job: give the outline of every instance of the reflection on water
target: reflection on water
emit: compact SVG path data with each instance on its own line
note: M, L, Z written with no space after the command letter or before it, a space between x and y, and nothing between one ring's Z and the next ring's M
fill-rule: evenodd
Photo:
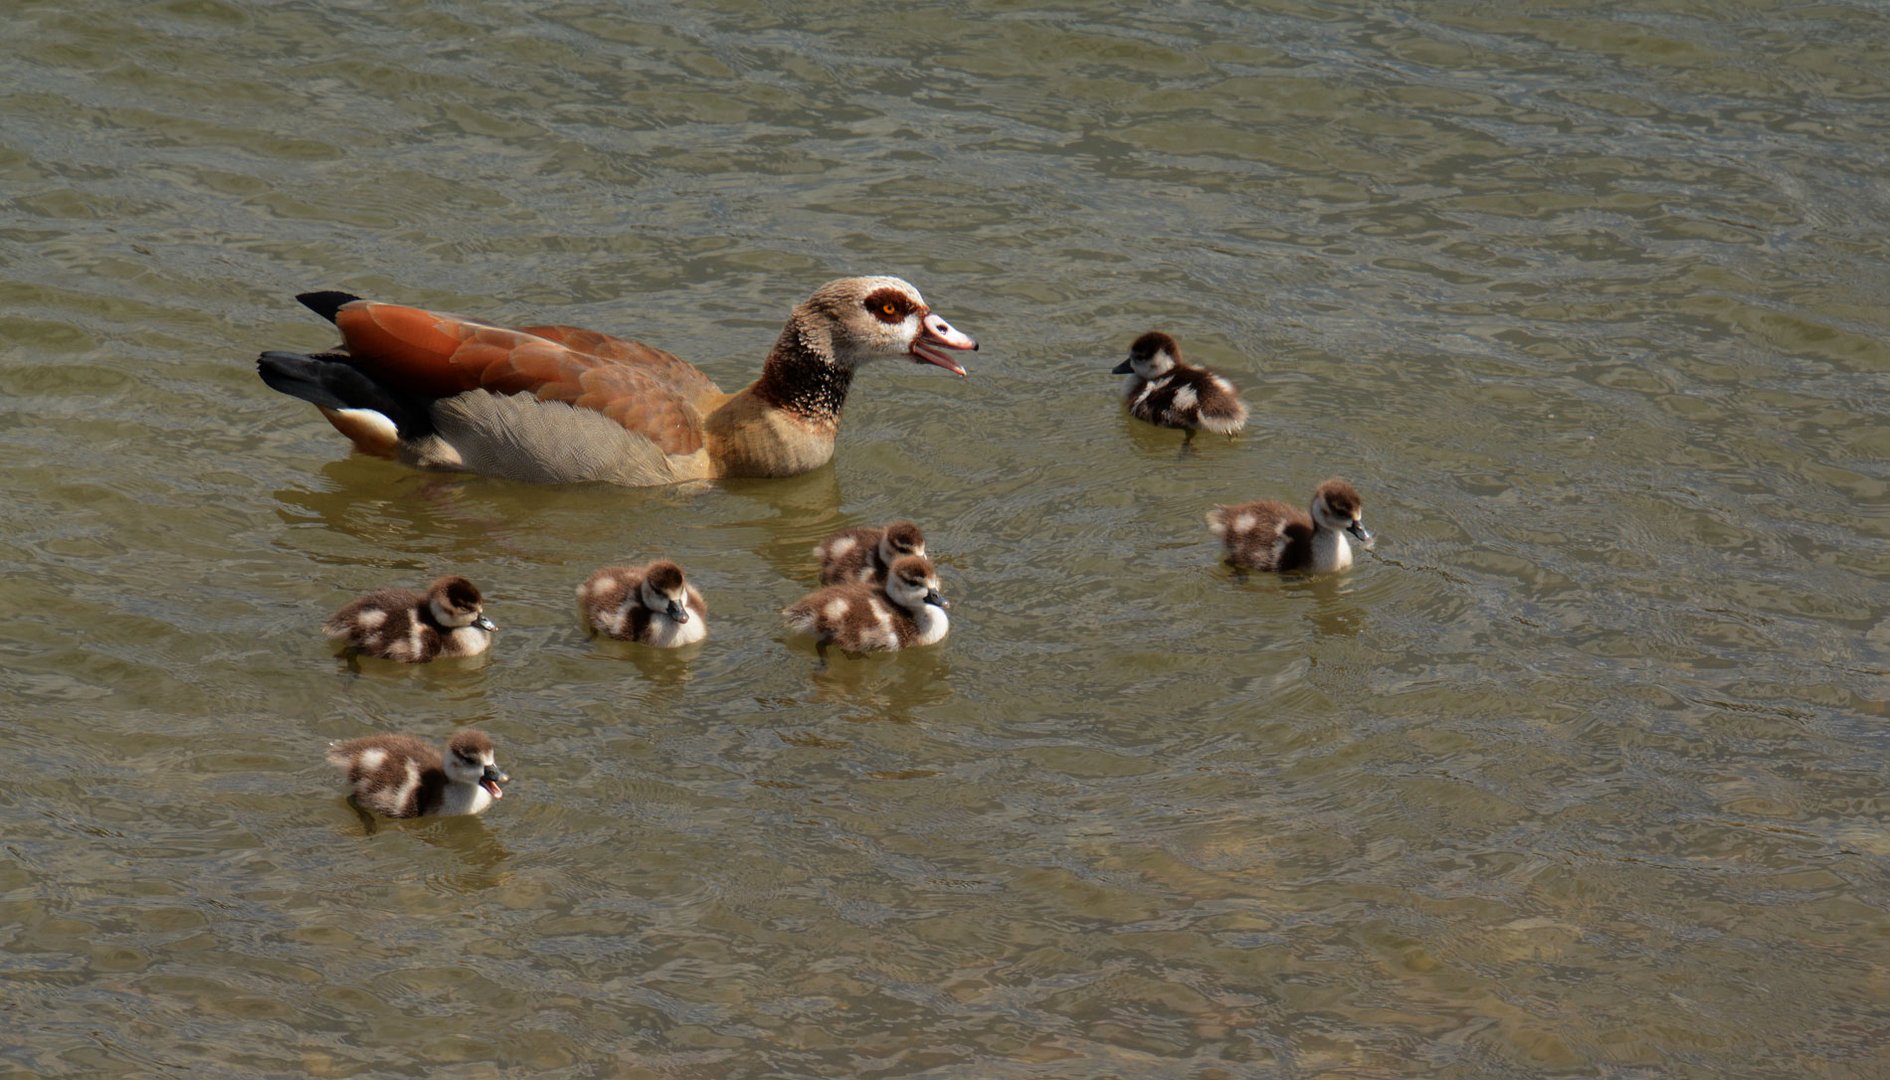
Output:
M651 686L667 690L680 690L690 681L694 664L715 638L715 623L711 620L710 636L702 641L676 648L658 648L633 642L620 641L599 635L589 636L598 657L626 663Z
M399 833L402 841L411 839L454 855L461 865L461 871L430 880L447 888L464 892L475 891L501 883L498 866L511 855L500 840L479 817L404 820L383 818L355 806L350 799L342 802L358 817L359 831L349 830L343 835L374 837L381 843L396 843L396 838L382 833Z
M1890 15L1866 5L1544 9L1195 4L1184 10L986 6L879 14L817 4L286 6L227 0L131 7L25 4L4 43L0 300L0 750L0 938L12 1069L49 1074L579 1072L658 1076L1875 1075L1886 1070L1883 674L1890 665L1885 457L1890 208L1882 196ZM331 342L288 297L321 286L501 319L587 325L675 349L725 387L747 383L790 307L832 276L897 272L983 344L968 380L896 363L861 372L832 465L800 478L633 491L428 475L354 454L316 414L255 381L255 353ZM918 520L955 606L941 646L818 665L778 612L814 586L813 544L838 527ZM492 733L517 784L483 819L358 829L320 756L328 739L475 724ZM321 618L364 589L452 571L479 583L502 630L483 662L347 671L318 633ZM1382 544L1342 579L1235 578L1201 520L1211 504L1302 495L1335 473L1359 486ZM1126 418L1110 366L1152 326L1240 386L1254 416L1239 440L1182 437ZM572 589L599 565L677 559L710 602L710 639L675 654L589 640Z
M851 654L837 648L828 648L825 663L811 662L807 677L814 693L807 699L815 703L848 706L840 715L845 719L911 723L917 719L914 710L922 706L943 704L951 699L949 636L946 645L911 649L894 654ZM811 642L796 640L793 655L796 663L813 650Z

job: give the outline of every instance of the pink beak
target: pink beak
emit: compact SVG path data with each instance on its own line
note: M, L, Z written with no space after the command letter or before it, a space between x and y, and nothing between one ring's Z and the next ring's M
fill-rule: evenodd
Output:
M944 319L928 311L922 318L921 331L909 348L916 361L940 366L962 377L967 375L965 369L952 359L943 349L976 351L978 347L976 341L952 327Z

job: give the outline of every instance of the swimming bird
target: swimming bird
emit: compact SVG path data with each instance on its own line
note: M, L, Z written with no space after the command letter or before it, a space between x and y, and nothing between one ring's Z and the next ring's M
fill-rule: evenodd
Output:
M355 599L326 619L322 629L329 638L345 643L347 652L409 663L426 662L441 656L456 657L479 655L488 649L495 624L483 614L483 600L479 590L463 577L449 576L435 580L425 593L395 588L382 589Z
M827 646L836 645L849 652L889 651L936 643L945 637L950 623L945 611L950 605L941 595L938 576L930 561L920 556L903 556L894 562L883 586L858 583L825 586L782 611L790 631L816 636L817 651L824 661Z
M599 569L576 589L588 628L612 638L659 647L678 647L702 640L706 635L706 605L698 591L687 584L682 567L664 559L641 567L618 566Z
M1166 333L1151 331L1140 336L1131 346L1129 357L1111 371L1126 376L1122 393L1132 416L1159 426L1184 429L1187 433L1183 443L1191 442L1195 430L1203 429L1233 437L1243 429L1249 412L1232 383L1207 369L1185 363L1176 340Z
M393 818L471 815L481 814L504 795L500 786L510 778L497 767L493 743L486 734L473 730L462 730L445 741L445 753L415 736L383 734L330 744L325 760L346 772L353 802L360 807Z
M809 472L830 460L842 408L857 367L878 357L901 357L966 375L949 350L975 350L978 344L931 310L916 288L897 277L844 278L825 284L793 310L754 383L730 396L700 371L668 352L634 341L561 324L516 328L328 291L302 294L297 299L339 327L342 345L321 353L263 352L257 365L266 384L314 405L362 451L428 469L467 471L533 482L604 481L631 487L722 477L779 477Z
M1337 478L1322 483L1313 494L1310 514L1283 502L1268 500L1213 508L1206 517L1210 530L1224 541L1228 561L1238 568L1287 573L1292 572L1328 573L1348 570L1354 559L1346 534L1350 534L1367 550L1375 543L1372 534L1362 525L1362 499L1350 484Z
M883 583L893 562L906 555L926 555L923 533L915 523L901 520L879 527L859 527L836 532L816 546L815 553L820 565L819 581L824 585L858 582L872 584Z

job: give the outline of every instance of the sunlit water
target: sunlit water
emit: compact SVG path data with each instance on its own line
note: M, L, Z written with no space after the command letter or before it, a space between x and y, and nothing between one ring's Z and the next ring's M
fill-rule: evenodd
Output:
M1334 5L1028 6L463 4L68 3L16 5L0 50L0 761L0 1061L35 1073L492 1073L568 1069L642 1077L897 1076L1879 1075L1890 1068L1890 811L1884 702L1889 651L1890 17L1880 5ZM259 384L254 354L330 341L292 293L330 287L505 320L586 324L672 348L732 389L750 378L789 307L830 276L895 272L984 345L967 380L894 363L861 374L832 467L798 479L675 490L551 489L414 473L350 453L313 410ZM817 668L775 614L813 585L810 547L833 528L904 515L923 522L955 608L942 648ZM320 756L332 738L479 725L515 781L487 818L365 832ZM488 662L353 673L322 642L319 620L358 590L468 574L504 629ZM1213 502L1306 496L1335 473L1360 487L1380 548L1340 581L1236 580L1201 523ZM677 657L594 646L579 631L571 589L596 566L664 555L682 560L711 603L711 640ZM1152 326L1245 388L1256 417L1245 438L1197 443L1124 419L1108 369Z

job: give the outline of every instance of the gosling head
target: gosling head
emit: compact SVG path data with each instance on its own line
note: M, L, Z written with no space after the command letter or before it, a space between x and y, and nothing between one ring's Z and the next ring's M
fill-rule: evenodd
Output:
M885 588L887 596L902 607L915 612L927 603L947 610L951 604L941 595L938 575L930 561L920 556L905 556L891 565Z
M1311 507L1312 516L1324 528L1349 532L1368 550L1373 544L1373 535L1362 525L1362 499L1351 485L1343 480L1334 478L1324 483L1316 490Z
M678 624L687 623L691 617L687 607L687 585L682 568L673 562L664 560L649 565L641 586L641 599L645 607L652 611L661 613Z
M472 626L488 631L496 629L496 625L483 614L481 592L464 577L448 576L437 579L428 589L427 600L432 616L441 626L451 629Z
M886 526L880 544L880 558L888 566L905 556L925 556L925 543L923 533L917 525L910 521L897 521Z
M1154 380L1172 371L1181 361L1181 353L1178 345L1170 335L1157 331L1150 331L1137 338L1131 346L1128 358L1111 370L1113 374L1134 374L1145 380Z
M448 740L443 765L450 782L462 784L478 784L495 800L503 797L500 785L509 781L509 777L497 767L494 746L490 738L482 732L469 730L457 733Z

